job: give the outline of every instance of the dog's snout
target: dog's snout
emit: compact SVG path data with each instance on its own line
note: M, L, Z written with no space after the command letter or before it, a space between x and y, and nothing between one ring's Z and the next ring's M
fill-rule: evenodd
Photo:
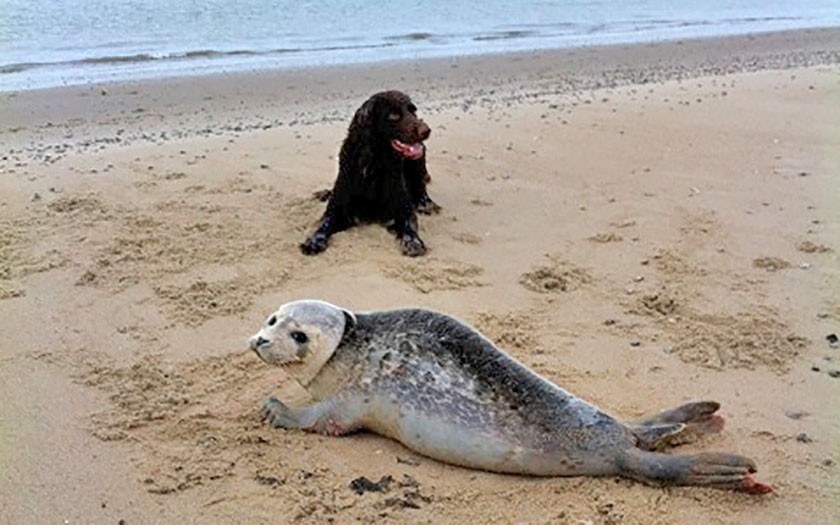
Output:
M429 126L422 121L418 122L418 134L421 141L427 140L430 135L431 131Z

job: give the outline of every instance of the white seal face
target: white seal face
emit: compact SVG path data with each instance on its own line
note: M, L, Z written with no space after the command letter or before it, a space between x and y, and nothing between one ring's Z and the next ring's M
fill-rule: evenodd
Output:
M261 330L250 339L250 348L266 363L280 366L294 364L304 365L300 367L292 367L291 372L304 384L308 383L333 354L347 329L355 325L355 315L327 302L311 300L302 300L284 304L267 319Z

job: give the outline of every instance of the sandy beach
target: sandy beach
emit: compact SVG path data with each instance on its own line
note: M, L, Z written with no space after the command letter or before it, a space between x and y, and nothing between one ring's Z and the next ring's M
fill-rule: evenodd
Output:
M262 72L0 93L0 523L561 523L578 524L839 523L840 519L840 350L825 338L840 331L840 28L700 40L347 67ZM752 457L776 493L763 497L699 488L658 488L615 478L530 478L478 472L441 464L370 433L337 438L268 428L259 418L259 405L272 392L291 403L307 401L303 390L247 350L247 340L280 303L316 297L359 311L416 305L450 313L474 325L512 355L556 383L618 417L633 419L698 398L721 401L728 424L721 434L677 451L728 450ZM410 93L433 132L428 142L429 191L444 212L419 220L428 255L406 259L386 229L372 224L335 235L324 255L305 258L297 248L324 209L312 194L333 184L338 150L353 112L369 95L385 88ZM348 485L360 475L377 480L388 474L395 479L388 492L357 495Z

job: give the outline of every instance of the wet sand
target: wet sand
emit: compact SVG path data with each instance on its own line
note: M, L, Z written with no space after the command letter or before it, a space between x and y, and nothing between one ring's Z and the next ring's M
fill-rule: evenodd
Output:
M840 518L839 350L825 336L840 333L840 208L835 204L840 184L840 28L728 38L418 62L162 80L0 94L0 427L0 521L7 523L293 522L680 523L836 523ZM437 463L370 433L336 438L268 429L259 420L259 404L272 392L294 403L307 399L281 370L270 368L245 350L248 338L279 303L315 297L361 311L417 304L459 316L540 373L612 414L630 419L696 399L720 400L728 425L721 434L681 450L727 450L747 454L759 464L758 478L777 487L775 494L763 498L700 488L655 488L619 479L537 479L476 472ZM428 256L414 260L401 256L395 239L382 226L363 226L335 236L326 254L306 258L296 249L324 208L311 194L332 185L337 155L352 113L373 91L395 88L409 92L434 131L427 145L432 197L445 208L441 215L419 218ZM357 495L348 486L354 478L394 476L389 492Z

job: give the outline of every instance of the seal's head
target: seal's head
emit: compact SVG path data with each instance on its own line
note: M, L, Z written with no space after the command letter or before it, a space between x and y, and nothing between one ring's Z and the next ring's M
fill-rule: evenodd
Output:
M353 313L326 302L313 300L302 300L284 304L267 319L261 330L250 339L250 348L266 363L277 365L299 364L298 373L293 373L302 383L307 384L330 358L345 334L355 326L356 318Z

